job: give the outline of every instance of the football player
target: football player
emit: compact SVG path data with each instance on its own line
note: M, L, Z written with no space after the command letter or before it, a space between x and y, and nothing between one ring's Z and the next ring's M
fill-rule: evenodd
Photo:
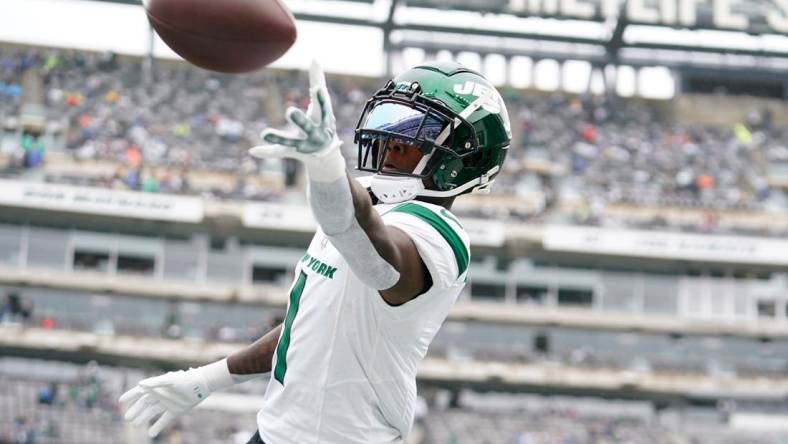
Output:
M319 227L303 258L297 264L284 322L249 346L221 360L205 366L144 379L119 399L129 407L124 417L138 425L153 423L149 430L151 437L217 390L270 373L265 400L257 416L258 431L249 443L284 444L370 444L403 442L411 429L416 401L416 369L465 284L469 261L469 239L458 219L449 211L456 195L489 190L504 161L511 139L509 118L501 96L483 76L454 62L435 62L412 68L390 81L367 102L354 133L358 151L358 169L374 173L364 185L348 175L323 72L315 62L310 69L310 105L306 112L296 108L287 109L287 118L299 129L297 134L267 128L262 135L265 145L252 148L249 154L259 158L290 157L304 162L308 179L308 201Z

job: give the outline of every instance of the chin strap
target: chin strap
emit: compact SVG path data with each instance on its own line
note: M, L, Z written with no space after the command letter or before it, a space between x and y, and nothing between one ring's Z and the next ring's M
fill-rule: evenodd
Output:
M426 189L422 180L417 178L389 176L375 174L362 183L369 187L380 202L389 204L402 202L413 199L419 196L436 197L450 197L465 193L469 190L474 193L483 194L488 194L494 181L493 176L500 170L500 166L495 166L480 177L472 180L452 190L442 191Z
M421 179L408 177L399 177L385 176L376 174L371 177L370 188L379 201L386 204L397 203L411 200L423 193L425 189Z

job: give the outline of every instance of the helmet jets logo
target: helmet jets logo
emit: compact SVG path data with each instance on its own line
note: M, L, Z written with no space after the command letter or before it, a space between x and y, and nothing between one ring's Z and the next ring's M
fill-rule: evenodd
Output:
M477 82L467 81L461 84L454 84L453 89L454 93L461 95L471 95L478 97L487 96L487 100L482 104L482 108L488 112L494 114L500 114L505 128L511 138L511 127L507 111L501 95L497 91Z
M481 97L486 95L488 99L481 105L488 113L499 114L502 108L502 97L495 91L490 95L490 89L484 85L471 81L467 81L462 84L455 84L453 90L456 94L465 95L472 95L476 97Z
M413 87L414 83L410 82L398 82L395 87L395 91L402 92L411 90Z

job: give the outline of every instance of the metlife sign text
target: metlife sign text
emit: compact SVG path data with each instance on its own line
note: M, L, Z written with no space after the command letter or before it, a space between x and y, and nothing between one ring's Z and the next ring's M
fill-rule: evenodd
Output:
M523 16L549 16L585 20L604 20L617 17L622 13L626 14L626 18L633 23L692 28L699 27L709 27L723 30L752 31L753 26L757 21L761 29L765 23L769 32L780 33L788 33L788 0L508 0L507 12Z

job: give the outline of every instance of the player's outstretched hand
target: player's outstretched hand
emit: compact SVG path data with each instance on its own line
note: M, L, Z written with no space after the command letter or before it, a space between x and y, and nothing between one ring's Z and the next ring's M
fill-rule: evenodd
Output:
M119 398L119 402L127 409L124 418L139 427L149 424L152 419L159 417L148 430L149 436L154 437L175 420L178 415L190 410L205 399L211 392L206 379L199 369L190 369L185 371L170 372L162 375L142 380L134 387L125 393Z
M294 107L287 108L286 117L297 129L296 133L268 128L261 133L261 137L266 144L249 149L250 155L259 158L277 158L288 157L304 162L310 179L322 182L330 182L345 175L345 164L340 152L341 142L337 134L336 122L323 71L317 62L313 61L310 67L310 92L311 102L306 112Z

